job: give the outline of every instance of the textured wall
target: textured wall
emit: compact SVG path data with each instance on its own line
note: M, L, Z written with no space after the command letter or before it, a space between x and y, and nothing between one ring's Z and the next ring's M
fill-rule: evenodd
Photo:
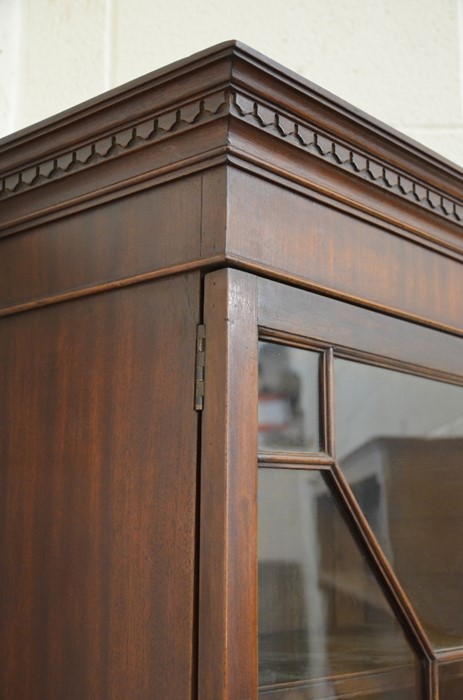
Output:
M463 165L463 0L287 0L284 4L275 0L179 0L170 3L157 0L0 0L0 134L5 134L48 116L112 87L205 47L230 38L238 38L371 114Z

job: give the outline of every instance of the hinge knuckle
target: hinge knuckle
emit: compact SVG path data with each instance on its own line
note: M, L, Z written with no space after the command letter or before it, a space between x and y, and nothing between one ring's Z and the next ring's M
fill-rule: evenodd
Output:
M204 324L197 325L196 346L195 380L195 411L202 411L204 407L205 381L205 356L206 334L206 329Z

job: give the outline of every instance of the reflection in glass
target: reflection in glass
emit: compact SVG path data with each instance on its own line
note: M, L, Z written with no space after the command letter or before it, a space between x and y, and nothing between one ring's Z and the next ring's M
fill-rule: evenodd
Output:
M335 359L336 439L338 459L364 513L435 646L440 649L463 645L463 607L462 603L463 559L463 388L415 376L344 360Z
M270 449L294 451L301 450L316 452L320 450L319 405L319 353L268 342L259 342L259 449Z
M303 700L350 697L353 689L372 700L416 700L420 695L417 689L416 668L414 655L377 582L367 565L334 501L323 476L319 472L260 468L259 473L259 681L261 698L295 698Z

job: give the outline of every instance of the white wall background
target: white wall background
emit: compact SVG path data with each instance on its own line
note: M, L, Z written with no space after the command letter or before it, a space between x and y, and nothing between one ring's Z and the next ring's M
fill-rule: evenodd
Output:
M234 38L241 40L463 166L463 0L278 0L130 0L0 0L0 135L5 135L177 59L224 40Z

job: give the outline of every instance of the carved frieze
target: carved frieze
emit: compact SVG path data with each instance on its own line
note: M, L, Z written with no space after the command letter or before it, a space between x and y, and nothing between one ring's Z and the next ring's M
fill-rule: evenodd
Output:
M304 120L277 107L233 89L224 88L192 101L163 112L111 134L107 134L90 143L86 143L65 153L61 153L23 169L8 174L0 180L0 200L5 199L57 179L67 177L80 170L93 167L110 159L120 157L132 150L145 147L155 141L166 138L216 119L230 116L243 121L316 157L356 177L367 181L463 227L463 203L444 194L390 165L334 137L311 124L310 119Z

